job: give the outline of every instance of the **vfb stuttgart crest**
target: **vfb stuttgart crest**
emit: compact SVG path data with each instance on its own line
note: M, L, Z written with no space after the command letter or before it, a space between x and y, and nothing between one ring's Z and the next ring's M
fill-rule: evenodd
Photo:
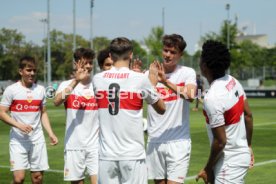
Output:
M27 102L30 103L32 102L33 98L32 92L31 91L27 91Z
M83 92L83 96L87 99L89 100L90 98L91 100L92 94L91 90L87 89L84 89Z

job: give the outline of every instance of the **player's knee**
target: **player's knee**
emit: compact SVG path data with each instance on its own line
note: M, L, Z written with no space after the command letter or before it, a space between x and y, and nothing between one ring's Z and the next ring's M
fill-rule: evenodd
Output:
M16 174L18 175L14 175L13 182L13 184L23 184L24 183L25 175L23 174Z
M39 172L35 173L32 173L32 183L35 184L42 184L43 174Z

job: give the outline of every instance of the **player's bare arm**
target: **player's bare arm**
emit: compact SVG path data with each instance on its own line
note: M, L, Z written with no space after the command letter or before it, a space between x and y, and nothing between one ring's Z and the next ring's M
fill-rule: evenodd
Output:
M0 119L4 121L5 123L9 125L17 128L22 131L22 132L26 134L30 133L33 129L32 126L19 122L15 121L9 114L8 111L9 113L9 107L1 106L0 107Z
M166 109L164 102L162 99L159 99L156 103L152 104L152 106L157 113L162 115L163 114L165 113Z
M42 109L41 114L41 121L43 126L47 132L50 140L50 144L53 145L59 144L58 143L58 139L54 133L51 126L48 116L47 111L46 113L46 109L45 105Z
M163 84L167 87L174 91L177 95L180 95L180 97L191 102L193 101L196 95L196 89L197 89L196 85L192 84L188 84L182 87L183 86L178 86L173 83L166 78L165 72L163 64L161 64L158 62L157 61L158 69L158 78L159 82Z
M213 170L214 165L215 165L219 158L226 144L226 138L225 127L223 126L219 126L221 127L212 128L213 140L211 147L211 149L208 161L205 167L201 170L197 176L196 180L198 181L200 177L201 178L202 178L206 184L206 181L210 183L212 183L214 179Z
M251 145L252 138L253 132L253 116L248 103L247 98L244 102L244 109L245 123L247 139L248 145L250 149L251 153L251 160L250 167L251 169L254 165L255 160L254 159L254 155Z

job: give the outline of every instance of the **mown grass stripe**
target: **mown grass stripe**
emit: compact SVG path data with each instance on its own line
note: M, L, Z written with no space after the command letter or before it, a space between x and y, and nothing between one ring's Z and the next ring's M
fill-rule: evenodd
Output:
M261 166L273 163L276 163L276 159L272 159L274 160L271 160L260 162L254 164L254 168L255 167ZM63 173L63 170L50 169L45 172L62 173ZM185 179L187 180L191 180L196 178L196 175L192 176L189 176ZM0 165L0 168L9 168L11 167L7 166Z

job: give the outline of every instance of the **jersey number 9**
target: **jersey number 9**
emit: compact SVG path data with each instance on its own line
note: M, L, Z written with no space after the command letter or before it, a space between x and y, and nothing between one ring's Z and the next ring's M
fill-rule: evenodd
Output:
M109 103L108 108L110 114L113 115L117 115L119 111L120 94L120 88L119 84L115 83L111 83L109 86L109 90L108 99Z

